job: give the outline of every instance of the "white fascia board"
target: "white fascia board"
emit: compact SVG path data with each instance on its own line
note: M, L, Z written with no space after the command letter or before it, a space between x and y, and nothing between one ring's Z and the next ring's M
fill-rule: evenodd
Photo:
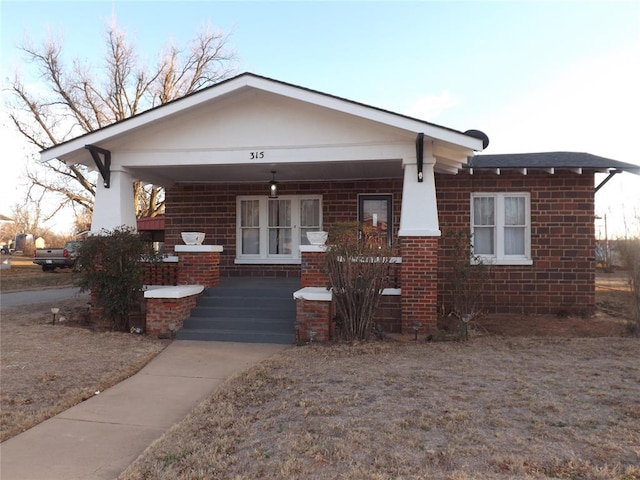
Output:
M450 143L454 145L464 147L474 151L483 151L482 140L452 130L398 114L320 93L277 83L273 86L270 81L268 85L255 84L256 88L260 88L281 95L330 109L401 129L416 133L423 133L428 137ZM259 82L268 82L264 79L253 78Z
M41 161L45 162L56 158L61 159L65 156L82 149L88 144L97 144L146 125L240 90L245 87L254 88L306 102L415 133L423 133L428 137L477 151L482 151L482 141L458 132L400 115L317 92L246 74L145 112L138 115L41 152Z

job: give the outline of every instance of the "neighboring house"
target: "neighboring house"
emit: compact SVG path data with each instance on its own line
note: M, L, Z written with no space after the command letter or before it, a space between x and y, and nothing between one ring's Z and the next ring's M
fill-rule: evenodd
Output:
M92 231L136 224L131 184L134 178L166 187L164 240L167 253L181 243L181 231L205 231L207 245L220 245L219 271L220 277L303 277L303 286L313 286L303 272L309 263L305 259L306 231L325 230L338 222L358 220L369 222L398 244L401 263L395 284L400 294L396 307L402 319L396 328L409 332L414 321L427 328L434 328L439 304L445 308L451 303L444 284L449 248L447 233L455 231L473 232L476 252L495 265L492 281L486 285L485 307L490 311L506 313L593 312L595 305L594 172L638 171L636 166L586 154L562 152L512 155L475 155L483 149L483 136L476 131L466 133L264 77L246 73L175 101L41 152L42 161L57 158L69 164L81 163L102 171L95 202ZM272 184L277 187L277 198L269 198Z

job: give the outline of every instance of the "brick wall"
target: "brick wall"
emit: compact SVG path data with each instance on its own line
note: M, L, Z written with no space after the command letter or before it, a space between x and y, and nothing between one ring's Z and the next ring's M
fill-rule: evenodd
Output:
M402 333L401 308L401 297L398 295L383 295L375 315L374 323L381 326L382 330L387 333Z
M166 205L165 245L167 251L172 251L175 245L183 243L180 237L181 231L202 231L206 233L205 244L224 246L220 262L222 276L277 276L300 277L300 265L235 265L236 249L236 196L241 195L267 195L269 178L263 184L240 184L220 185L180 184L168 188L166 194ZM394 234L397 234L400 216L402 183L402 179L388 180L333 182L279 183L279 195L323 195L323 226L325 230L338 222L357 221L358 194L367 193L393 193L393 202Z
M158 263L150 262L145 264L143 275L143 284L148 285L167 285L165 286L177 285L177 278L178 264L175 262L160 262Z
M220 278L220 271L219 266L221 253L217 252L180 252L179 257L177 281L179 285L201 285L207 288L218 285Z
M401 303L402 333L412 332L412 323L416 322L420 323L420 332L434 332L437 325L437 313L438 265L437 261L438 237L402 237L400 241L402 260L400 275L400 281L402 290Z
M483 302L486 310L493 313L532 314L561 313L589 314L595 310L595 257L594 204L594 177L592 173L577 174L567 171L557 171L553 175L540 171L531 171L526 175L503 170L500 175L476 171L473 176L463 173L456 176L436 175L441 232L439 262L439 303L446 309L451 307L451 299L446 290L447 254L451 247L446 234L456 231L470 232L470 196L472 192L529 192L531 203L531 254L534 265L522 266L493 266L492 283L484 287Z
M302 299L296 299L296 342L308 342L310 339L310 332L315 331L314 342L327 342L332 336L332 302L328 301L309 301Z
M148 298L146 303L146 332L150 335L164 334L181 329L183 325L183 320L189 317L190 310L196 306L197 294L192 296L175 299L163 298Z

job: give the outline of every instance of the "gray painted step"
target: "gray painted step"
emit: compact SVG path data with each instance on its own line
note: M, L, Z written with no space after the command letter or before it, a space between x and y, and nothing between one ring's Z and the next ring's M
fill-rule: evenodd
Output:
M250 343L292 344L295 342L295 333L290 333L286 334L282 333L245 331L240 332L236 331L219 330L201 329L196 330L179 330L176 334L176 338L182 340L219 341L229 342Z
M237 330L243 330L260 331L282 333L290 333L292 325L291 319L279 320L275 320L259 318L230 318L226 317L210 318L197 318L191 317L183 322L183 329L192 329L197 330L204 329Z
M271 343L290 344L295 341L294 327L296 312L293 292L300 288L299 279L253 278L235 278L233 279L222 279L220 286L208 289L198 298L197 305L191 310L190 317L184 321L183 328L176 333L176 338L181 339L257 343Z

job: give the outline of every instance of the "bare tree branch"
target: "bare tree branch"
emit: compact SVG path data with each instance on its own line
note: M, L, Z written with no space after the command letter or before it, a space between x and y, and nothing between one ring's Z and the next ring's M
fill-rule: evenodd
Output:
M48 95L34 94L16 75L10 89L13 101L10 117L17 130L31 143L41 149L46 149L83 133L87 133L135 115L145 110L181 97L220 81L234 73L232 65L236 55L228 50L229 34L204 29L199 32L184 51L174 46L167 48L154 69L140 64L135 47L127 40L126 33L111 24L105 31L106 54L102 71L77 59L65 65L63 43L58 39L50 38L37 48L26 42L20 47L27 61L36 65L40 72L40 78L48 91ZM72 204L92 212L96 188L87 175L87 168L79 165L69 166L54 160L45 165L53 175L42 178L33 173L28 174L29 180L35 185L64 198L62 205ZM134 193L137 215L153 217L164 210L164 194L160 187L145 187L139 182L135 182Z

